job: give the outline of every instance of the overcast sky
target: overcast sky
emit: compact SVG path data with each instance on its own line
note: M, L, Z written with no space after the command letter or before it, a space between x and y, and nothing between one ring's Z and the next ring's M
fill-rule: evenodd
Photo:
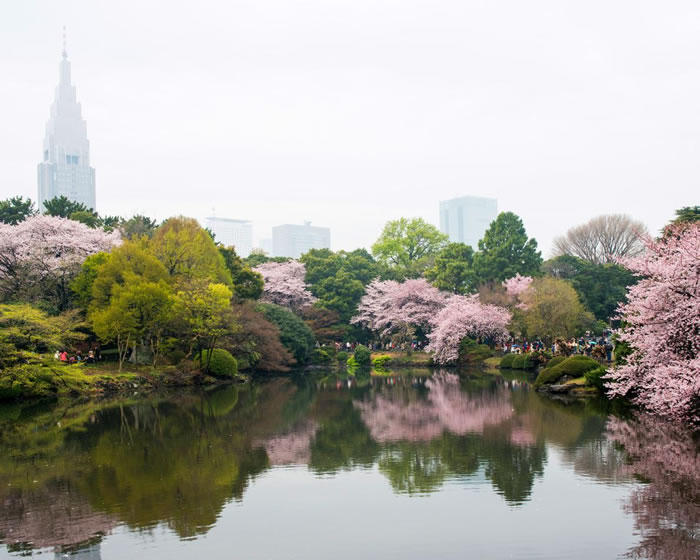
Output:
M331 228L333 250L371 246L388 218L421 216L438 226L438 201L460 195L497 197L500 210L516 211L547 256L554 236L601 213L626 212L658 231L680 206L700 204L700 1L684 1L362 0L138 1L3 0L0 4L0 199L19 194L36 199L36 166L41 156L43 133L58 76L62 26L66 24L73 80L87 121L99 213L129 215L141 212L161 219L177 213L202 218L215 209L218 217L253 219L255 239L269 237L272 225L308 221Z

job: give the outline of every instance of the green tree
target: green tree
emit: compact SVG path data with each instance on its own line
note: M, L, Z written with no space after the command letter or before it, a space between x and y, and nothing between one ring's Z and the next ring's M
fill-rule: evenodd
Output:
M145 216L136 214L130 219L121 221L119 228L122 234L122 236L128 239L136 239L144 236L151 238L156 230L157 224L155 220Z
M33 203L29 198L25 199L21 196L17 196L4 200L0 201L0 223L15 225L36 214L37 213Z
M408 277L418 277L429 264L429 259L441 251L448 241L448 236L442 233L434 226L426 222L422 218L400 219L387 222L380 236L372 246L372 253L378 261L394 269L399 276Z
M169 286L162 280L157 283L148 281L141 278L131 277L125 286L115 285L107 307L94 310L90 315L95 333L104 342L115 342L118 348L120 372L129 349L135 351L139 343L147 343L150 347L154 367L161 353L163 334L172 318L173 297Z
M80 272L69 285L74 295L74 299L76 306L86 310L89 306L93 297L92 289L99 270L102 265L109 261L111 257L109 253L100 252L89 256L83 263Z
M84 224L91 228L95 229L102 225L102 221L97 213L89 210L79 210L71 213L69 217L71 220L79 222Z
M221 283L230 287L232 283L231 275L227 268L223 257L219 252L210 235L194 219L180 216L167 219L156 231L149 245L151 251L165 266L168 272L176 281L193 279L197 278L206 279L214 283Z
M262 312L265 318L279 328L280 334L280 339L283 345L291 352L298 363L305 363L309 358L314 346L314 338L311 330L302 319L286 308L277 305L264 303L256 305L256 310Z
M434 265L425 272L425 277L439 289L457 294L465 294L474 293L478 286L476 274L473 267L474 257L474 252L471 247L463 243L449 243L435 258Z
M113 293L117 287L125 285L131 281L144 281L156 283L169 281L169 275L164 265L155 257L147 251L147 243L143 241L127 241L107 255L86 261L80 273L78 283L72 286L73 290L79 290L80 295L85 295L89 289L92 297L90 304L90 308L104 308L108 306Z
M188 356L197 353L200 357L200 366L205 372L209 366L208 360L211 356L211 352L222 337L237 330L237 324L231 308L232 293L229 287L220 283L210 283L202 279L196 279L188 283L186 288L178 291L175 299L174 312L181 327L182 334L189 344ZM207 357L207 363L202 363L202 356Z
M116 215L110 216L109 215L100 218L101 222L101 226L102 226L104 230L109 232L119 228L123 221L121 217Z
M527 290L521 297L525 309L523 313L523 322L528 337L540 337L549 342L558 337L569 338L576 335L580 331L594 323L594 316L585 310L571 284L564 280L548 277L534 279L531 289Z
M240 300L255 300L259 299L263 292L264 286L264 281L261 274L252 270L250 266L244 262L242 258L236 254L234 247L226 247L219 245L218 250L222 256L226 266L231 275L234 287L234 296Z
M340 251L336 253L328 249L313 249L303 255L300 260L306 267L306 281L310 290L318 299L316 307L338 312L339 320L343 323L347 323L356 312L358 304L365 291L365 286L373 279L380 275L380 267L366 250L360 249L350 252Z
M68 312L58 316L50 316L45 312L24 303L18 304L0 304L0 347L4 348L4 352L0 356L0 364L13 360L16 352L21 351L40 353L44 353L63 348L85 338L84 334L78 331L84 325L75 312ZM7 355L8 352L13 353L12 357Z
M626 300L627 288L637 282L637 278L627 269L616 264L594 264L573 256L565 255L548 260L543 264L542 269L547 275L569 281L575 289L582 304L599 320L608 322L615 316L618 305Z
M67 218L71 218L72 213L81 212L94 213L92 210L83 204L73 201L62 195L62 196L53 198L44 202L45 214L58 217Z
M685 223L692 223L700 221L700 206L696 205L697 206L691 206L683 207L675 211L676 216L672 222L672 224Z
M538 276L542 261L541 254L537 249L537 241L532 238L528 239L522 220L512 212L503 212L497 217L484 234L484 238L479 241L479 250L474 259L474 267L480 283L501 282L518 274L525 276Z

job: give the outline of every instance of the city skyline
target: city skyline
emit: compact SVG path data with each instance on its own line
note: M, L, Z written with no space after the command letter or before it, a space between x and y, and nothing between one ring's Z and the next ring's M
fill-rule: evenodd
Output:
M117 9L73 0L64 6L31 1L2 8L0 48L6 53L0 103L0 141L3 175L0 181L0 198L22 195L36 199L37 142L45 123L63 22L68 26L75 80L86 103L83 115L90 123L91 163L99 171L101 213L128 215L143 213L161 220L177 213L204 219L214 204L221 215L246 216L263 232L278 223L308 221L333 224L333 249L370 247L388 219L418 216L438 225L438 201L469 194L497 198L501 210L516 212L547 257L553 238L599 214L625 212L657 232L678 207L691 204L700 174L694 154L700 147L695 131L700 113L694 101L698 87L691 54L699 41L693 31L700 11L692 2L675 2L671 8L638 10L632 2L558 7L540 19L530 16L538 10L511 3L500 8L447 3L439 14L418 4L340 4L327 10L313 2L298 11L275 1L261 11L246 5L224 6L204 2L197 16L157 1L141 8L144 21L151 21L167 7L172 22L157 31L128 17L129 2ZM485 35L477 22L499 22L497 38ZM589 22L572 34L562 32L571 17ZM673 79L654 60L674 60ZM361 13L371 13L378 26L367 29ZM193 25L199 41L181 40ZM624 23L629 30L623 39L614 31ZM656 27L653 39L644 31L653 21Z

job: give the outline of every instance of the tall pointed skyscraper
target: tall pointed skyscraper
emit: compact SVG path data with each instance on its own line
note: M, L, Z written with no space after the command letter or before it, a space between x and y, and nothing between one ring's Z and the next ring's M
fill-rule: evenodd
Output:
M67 56L64 31L64 43L60 68L59 83L55 90L55 96L47 123L43 145L43 160L38 166L38 208L44 212L44 202L55 197L65 196L69 199L83 204L89 208L96 209L95 183L95 170L90 165L89 142L87 138L86 123L81 114L81 107L76 98L76 89L71 83L70 63Z

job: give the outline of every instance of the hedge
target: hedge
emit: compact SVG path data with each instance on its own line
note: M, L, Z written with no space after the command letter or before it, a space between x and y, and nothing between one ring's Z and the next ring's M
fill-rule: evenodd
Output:
M534 366L528 354L517 354L513 360L511 368L515 369L532 369Z
M565 356L554 356L545 366L545 368L548 368L553 367L561 363L567 359L567 357Z
M209 366L207 372L217 377L227 377L232 378L236 376L238 369L238 365L236 360L227 350L215 348L211 352L211 356L209 360ZM206 368L207 358L208 351L201 358L203 367ZM200 354L195 355L195 362L198 366L200 362Z
M371 363L371 351L366 347L362 345L357 345L354 352L354 357L355 363L359 366L369 366Z
M513 353L507 353L502 359L499 365L499 367L505 369L512 368L512 366L514 359L517 355Z
M587 372L600 367L600 364L595 360L589 357L581 355L575 355L566 359L557 365L542 370L539 374L533 386L538 387L544 384L554 383L564 376L569 376L573 378L577 378L582 376Z

